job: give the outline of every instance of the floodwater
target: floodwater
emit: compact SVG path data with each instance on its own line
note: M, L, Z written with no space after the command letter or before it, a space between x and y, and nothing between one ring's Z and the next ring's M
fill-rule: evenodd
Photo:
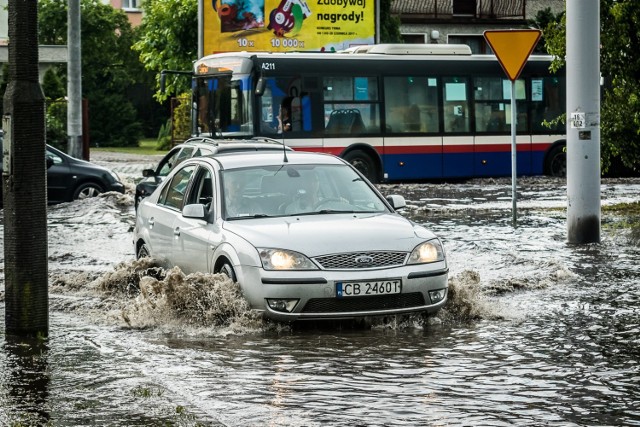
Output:
M134 221L132 196L114 195L49 207L50 339L39 343L17 341L0 334L0 425L99 425L122 426L178 425L273 426L563 425L640 425L640 226L638 217L603 212L601 244L571 245L566 242L566 186L562 181L546 178L519 179L517 228L512 225L510 180L476 180L460 183L380 185L384 194L404 194L409 206L403 214L432 228L444 241L450 265L450 301L437 317L428 319L416 315L354 323L347 322L291 326L263 321L248 311L235 285L218 275L184 275L177 269L165 271L148 261L134 262L130 230ZM640 180L602 180L602 205L639 201ZM132 184L145 164L106 159L101 160ZM0 277L0 314L4 319L4 273ZM0 251L0 273L4 268L4 254Z

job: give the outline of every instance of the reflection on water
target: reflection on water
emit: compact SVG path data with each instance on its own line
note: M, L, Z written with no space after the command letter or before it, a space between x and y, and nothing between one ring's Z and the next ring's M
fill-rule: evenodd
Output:
M636 425L640 423L640 273L637 231L613 216L603 216L602 244L576 246L566 244L565 189L559 180L523 179L520 183L518 228L511 227L509 181L487 180L453 184L382 185L382 192L404 194L409 205L404 215L433 229L443 239L450 263L450 301L435 318L411 315L356 322L312 323L292 326L263 321L248 311L237 287L220 275L183 275L178 269L164 270L149 260L134 261L129 229L133 221L131 201L112 196L50 208L51 330L49 340L36 352L33 346L17 345L0 333L0 424L105 425L275 425L281 426L347 425ZM637 180L603 184L603 205L636 200L640 190Z
M0 412L0 423L5 426L11 421L18 421L24 425L40 425L47 424L50 419L48 404L49 387L48 350L46 342L38 339L6 336L3 343L2 372L2 380L6 385L6 389L1 389L5 397L0 399L6 409L5 413Z

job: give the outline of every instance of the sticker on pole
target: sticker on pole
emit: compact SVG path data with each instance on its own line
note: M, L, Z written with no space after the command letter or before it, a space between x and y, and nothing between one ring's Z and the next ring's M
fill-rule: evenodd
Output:
M488 30L484 32L485 39L492 49L505 72L511 81L515 81L520 74L528 58L539 40L541 36L541 30Z
M571 128L584 129L586 126L586 113L582 112L575 112L571 114L570 118Z

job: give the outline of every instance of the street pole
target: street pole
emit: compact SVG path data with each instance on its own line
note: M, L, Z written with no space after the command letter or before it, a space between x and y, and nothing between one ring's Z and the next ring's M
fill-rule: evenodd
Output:
M516 91L515 80L511 80L511 152L512 174L512 226L517 227L517 147L516 130L517 110L515 89Z
M567 44L566 49L567 81L567 190L568 202L567 215L568 243L596 243L600 241L600 217L601 213L600 196L600 96L599 43L600 37L599 0L568 0L566 10Z
M2 121L4 131L2 183L3 187L4 225L5 327L7 335L44 337L48 335L48 274L46 168L45 163L45 109L44 96L39 83L38 64L38 46L37 1L8 0L9 66L9 82L3 99L4 113Z
M83 158L82 129L82 90L81 67L81 23L80 0L68 0L68 29L67 33L68 53L67 76L67 128L68 142L67 153L73 157L78 158Z

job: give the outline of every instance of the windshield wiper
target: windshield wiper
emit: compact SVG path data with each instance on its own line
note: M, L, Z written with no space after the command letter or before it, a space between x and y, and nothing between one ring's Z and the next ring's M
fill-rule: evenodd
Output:
M327 209L323 209L318 211L315 213L324 214L343 213L356 213L356 211L352 210L345 210Z
M262 218L271 217L270 215L264 214L260 213L262 214L250 214L233 217L226 218L226 220L238 220L249 219Z

